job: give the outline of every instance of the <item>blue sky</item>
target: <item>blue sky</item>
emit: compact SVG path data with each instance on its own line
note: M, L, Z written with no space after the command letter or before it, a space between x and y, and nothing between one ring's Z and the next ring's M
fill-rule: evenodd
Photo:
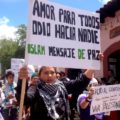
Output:
M0 35L1 33L0 38L1 36L3 37L7 35L3 35L9 33L10 35L11 33L12 37L14 37L14 33L13 35L12 30L13 32L15 31L17 26L21 24L27 24L28 16L28 1L30 0L0 0ZM100 8L106 3L111 0L48 0L50 1L62 4L63 5L64 5L76 8L92 11L94 12ZM6 32L7 30L7 33Z

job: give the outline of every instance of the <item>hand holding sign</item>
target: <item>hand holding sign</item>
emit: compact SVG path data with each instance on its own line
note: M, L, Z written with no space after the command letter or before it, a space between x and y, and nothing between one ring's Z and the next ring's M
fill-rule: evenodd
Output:
M21 68L19 72L19 79L28 79L28 71L27 66L25 66Z
M99 57L100 61L103 61L104 57L103 53L99 53L98 59Z
M86 98L91 99L92 99L95 89L96 88L92 86L92 88L91 86L88 92L88 97Z
M28 80L28 71L27 66L25 66L21 68L19 74L19 79L23 80L22 83L22 87L21 91L22 95L21 93L20 107L18 120L22 120L22 113L24 101L25 90L26 86L26 80Z

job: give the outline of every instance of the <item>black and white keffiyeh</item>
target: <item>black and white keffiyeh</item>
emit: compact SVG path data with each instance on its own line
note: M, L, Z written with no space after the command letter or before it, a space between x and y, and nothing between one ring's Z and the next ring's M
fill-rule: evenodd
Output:
M40 95L43 99L45 104L48 111L49 116L55 120L70 120L70 111L69 102L67 98L67 91L63 83L57 80L56 81L54 84L46 84L46 83L42 81L40 82L38 87Z

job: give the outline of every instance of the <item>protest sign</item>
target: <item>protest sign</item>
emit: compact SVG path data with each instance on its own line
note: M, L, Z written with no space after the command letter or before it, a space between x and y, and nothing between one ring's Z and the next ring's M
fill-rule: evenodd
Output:
M118 84L119 85L114 85L104 86L106 85L102 86L96 87L95 91L91 105L90 112L91 115L103 112L107 112L116 110L120 110L120 85Z
M100 50L100 20L99 15L100 14L91 12L73 8L68 7L54 3L48 1L42 0L30 0L29 3L29 15L28 30L27 35L26 52L25 59L28 64L39 65L51 66L69 68L100 69L100 62L98 57Z
M14 80L17 84L18 78L18 74L19 70L24 64L25 60L23 59L15 58L11 58L11 69L14 73L15 77L14 76Z
M25 64L25 60L23 59L15 58L11 58L11 70L14 72L15 76L14 80L17 84L18 77L18 73L21 67L23 67ZM30 78L33 73L34 72L35 72L34 66L32 65L28 65L28 70L29 76Z

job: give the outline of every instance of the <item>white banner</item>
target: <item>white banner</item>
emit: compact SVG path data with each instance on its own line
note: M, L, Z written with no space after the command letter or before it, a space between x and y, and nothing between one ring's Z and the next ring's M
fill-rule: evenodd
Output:
M17 84L18 77L18 73L21 67L23 67L25 64L25 60L23 59L15 58L11 58L11 70L14 72L15 76L15 81ZM35 69L33 65L28 65L28 70L29 76L30 78L33 73L34 71L35 73Z
M24 65L25 61L24 59L15 58L11 58L11 70L14 72L15 76L14 80L17 84L18 78L18 73L20 68Z
M57 67L72 68L96 69L100 69L100 62L98 59L98 55L100 51L100 31L99 27L100 27L99 23L100 21L99 14L97 13L90 12L68 7L54 3L48 1L42 0L29 0L29 19L27 36L26 53L25 57L27 64L40 65L53 66Z
M92 115L97 113L106 112L117 110L120 110L120 84L116 85L114 85L104 86L106 85L102 86L96 87L94 96L93 97L92 103L91 106L90 114Z

